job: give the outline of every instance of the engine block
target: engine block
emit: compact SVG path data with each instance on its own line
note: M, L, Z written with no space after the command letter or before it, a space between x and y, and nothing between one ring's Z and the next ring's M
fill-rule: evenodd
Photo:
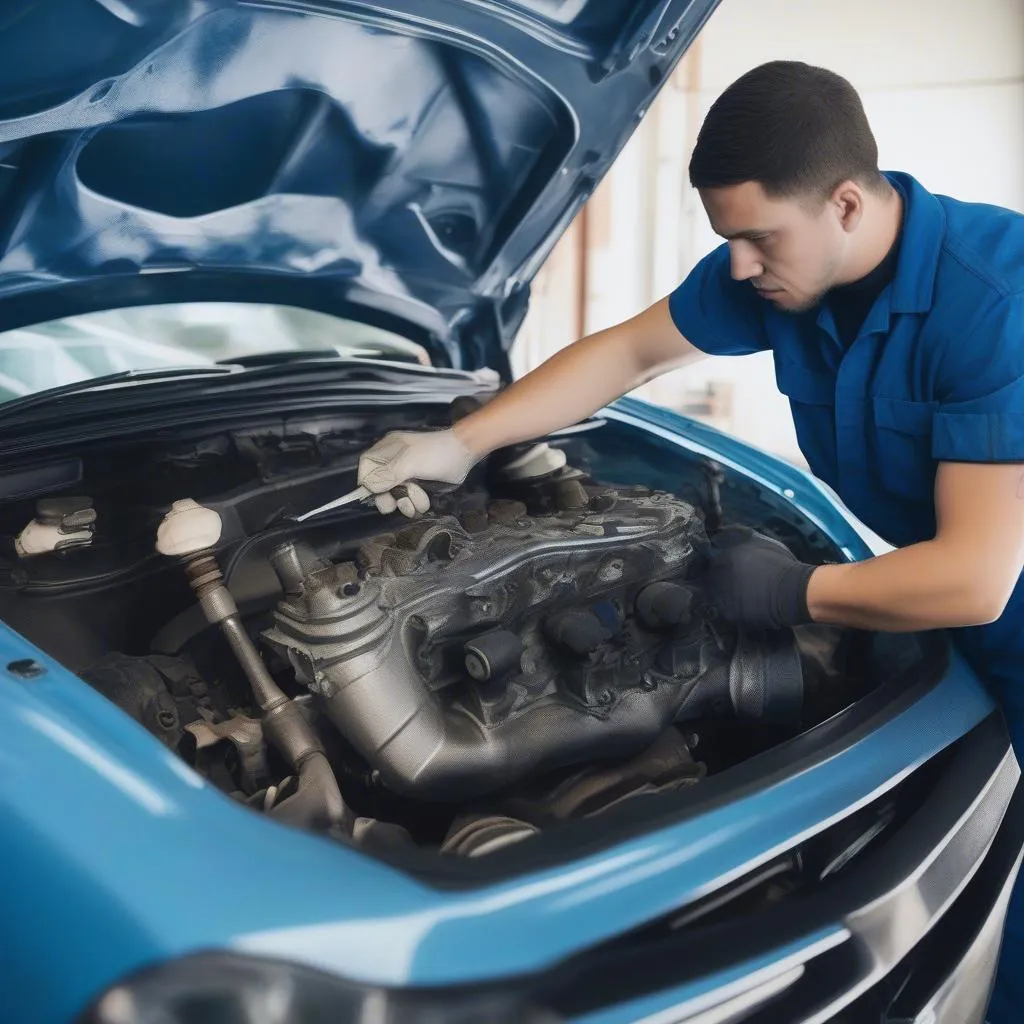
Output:
M299 683L317 695L331 721L392 789L422 798L455 800L496 790L530 774L595 758L634 754L673 722L710 715L795 719L802 705L802 671L791 632L750 638L712 620L691 580L708 544L701 517L690 504L663 493L592 490L586 507L530 516L518 501L500 500L453 515L438 515L366 541L353 561L329 564L300 542L286 543L271 556L285 594L263 641L291 664Z

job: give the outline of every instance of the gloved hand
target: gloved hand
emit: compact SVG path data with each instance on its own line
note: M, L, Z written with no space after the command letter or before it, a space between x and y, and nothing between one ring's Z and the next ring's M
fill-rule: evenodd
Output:
M453 429L436 431L413 432L401 431L389 433L361 455L358 468L358 483L375 495L375 504L383 515L397 510L409 518L429 510L430 502L425 490L412 481L423 480L460 484L480 457L470 452L458 438Z
M743 527L724 528L712 538L712 556L703 579L706 601L729 621L754 628L777 629L812 622L807 606L807 590L810 577L816 567L801 562L780 542Z

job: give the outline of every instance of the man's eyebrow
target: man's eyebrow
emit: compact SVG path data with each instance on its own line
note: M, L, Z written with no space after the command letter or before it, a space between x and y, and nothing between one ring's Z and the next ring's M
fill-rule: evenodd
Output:
M764 237L772 232L767 229L748 229L730 234L726 234L717 232L725 241L730 241L739 239L752 240Z

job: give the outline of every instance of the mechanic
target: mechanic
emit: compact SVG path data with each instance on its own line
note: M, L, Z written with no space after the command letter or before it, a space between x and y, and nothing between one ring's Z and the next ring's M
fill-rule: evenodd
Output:
M702 356L773 352L778 387L790 400L799 443L813 473L835 489L850 509L897 550L853 564L805 566L776 542L737 529L720 532L706 580L709 597L728 618L755 627L784 627L812 621L885 631L952 629L951 638L994 691L1007 716L1018 758L1024 761L1024 276L1024 216L998 207L968 204L931 194L908 174L879 172L877 146L858 95L849 83L831 72L796 62L772 62L743 75L715 102L700 132L689 168L713 228L727 242L705 258L674 292L632 319L570 345L448 431L390 433L361 457L358 477L384 512L425 512L430 500L415 479L461 483L475 462L499 447L535 438L583 419L651 377ZM1012 903L989 1021L1002 1024L1024 1020L1024 886L1019 884Z

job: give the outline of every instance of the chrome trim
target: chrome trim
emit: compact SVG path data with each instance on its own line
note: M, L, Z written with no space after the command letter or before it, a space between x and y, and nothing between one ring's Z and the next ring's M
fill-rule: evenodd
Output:
M823 931L816 932L756 960L746 962L701 980L695 993L693 983L657 992L623 1003L615 1004L573 1019L573 1024L682 1024L729 1024L742 1019L751 1011L786 990L804 975L807 963L848 941L851 934L839 924Z
M1018 854L1012 871L1007 877L989 914L961 959L914 1018L904 1024L983 1024L998 962L1003 929L1010 899L1021 863L1022 854ZM902 1024L898 1020L891 1024Z
M800 964L776 975L746 991L738 994L724 1003L695 1017L679 1007L666 1010L644 1018L636 1024L703 1024L735 1024L747 1016L749 1012L764 1004L770 999L786 990L802 977L805 972L805 965Z
M1008 749L1001 762L982 790L925 859L880 898L848 915L844 922L861 948L867 967L858 982L841 993L826 1006L801 1020L798 1024L824 1024L889 973L930 931L974 876L992 845L1021 775L1014 753Z
M793 944L768 956L746 961L715 977L704 979L702 991L694 992L692 983L576 1018L575 1024L727 1024L741 1021L794 984L825 953L848 942L858 945L862 974L827 1003L795 1019L789 1024L826 1024L889 973L923 940L976 874L994 842L1022 773L1010 748L975 797L923 859L904 870L887 891L835 922L835 932L810 936L805 944ZM990 918L962 961L965 966L983 956L988 930L1005 917L1005 905L1015 878L1009 877ZM930 1016L928 1006L911 1024L968 1024L945 1013ZM957 993L944 985L928 1005L940 1008Z

